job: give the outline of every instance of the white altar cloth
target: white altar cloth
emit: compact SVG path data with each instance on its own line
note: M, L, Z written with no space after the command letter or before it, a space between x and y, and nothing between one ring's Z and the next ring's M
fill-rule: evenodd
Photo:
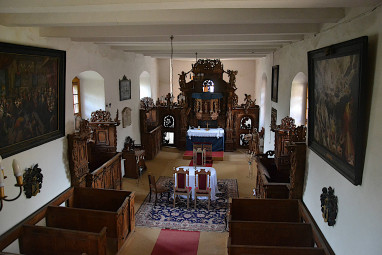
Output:
M208 173L208 171L211 172L211 176L210 180L211 184L211 200L216 200L216 193L220 192L219 191L218 188L216 170L212 167L196 167L196 171L200 171L200 169L205 169ZM181 166L176 168L176 172L177 171L181 168L183 168L186 172L188 169L189 173L189 186L192 187L192 198L195 199L195 166ZM199 198L203 198L205 197L201 197Z
M192 136L201 137L215 137L217 138L224 137L224 129L222 128L211 128L208 130L204 128L200 128L202 129L189 129L187 132L187 136L188 136L190 140Z

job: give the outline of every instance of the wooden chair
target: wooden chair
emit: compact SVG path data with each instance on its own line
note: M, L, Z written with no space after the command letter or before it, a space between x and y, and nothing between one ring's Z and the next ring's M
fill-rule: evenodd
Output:
M193 188L189 186L189 172L187 169L186 172L183 168L179 168L179 170L174 169L174 199L173 206L175 207L176 200L176 196L179 195L185 195L187 198L187 210L189 207L189 201L192 189Z
M205 151L205 164L211 164L213 163L212 150L212 144L205 144L204 143L203 148Z
M205 151L203 150L199 147L199 148L193 150L193 166L204 166L205 164Z
M167 188L163 186L159 186L157 185L155 180L155 176L149 175L148 175L150 191L149 196L149 200L151 203L151 195L153 191L155 194L155 204L153 205L156 205L157 201L157 194L160 194L161 199L163 195L163 193L167 193L168 198L167 201L169 201L170 194L170 190Z
M211 172L204 169L199 170L201 171L195 171L195 192L194 209L196 209L196 205L197 197L199 196L208 197L208 211L210 207L211 193L211 182L210 184L211 178Z

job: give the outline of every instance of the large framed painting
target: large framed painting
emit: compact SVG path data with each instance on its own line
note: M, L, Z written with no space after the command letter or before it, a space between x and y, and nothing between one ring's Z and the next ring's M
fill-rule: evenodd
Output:
M271 96L271 100L277 103L278 101L278 90L279 72L279 65L274 65L276 66L272 66L272 81Z
M0 85L1 89L0 96L0 156L7 157L61 137L65 135L65 84L66 52L58 50L19 45L4 43L0 43Z
M131 99L131 80L129 79L124 75L122 79L123 80L119 80L119 85L120 101L127 100L127 99Z
M308 52L309 90L309 111L308 134L308 144L310 148L346 178L355 185L360 185L362 181L362 177L365 153L366 141L366 129L368 117L367 108L367 85L365 81L366 75L367 53L368 37L361 37L356 39L333 45L320 49Z

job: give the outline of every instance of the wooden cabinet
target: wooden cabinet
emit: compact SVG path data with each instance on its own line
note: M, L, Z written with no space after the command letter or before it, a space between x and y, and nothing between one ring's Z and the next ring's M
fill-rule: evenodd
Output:
M145 150L137 149L133 149L135 150L128 151L124 150L122 151L124 162L124 166L125 172L124 177L137 179L146 168L145 159Z
M260 156L256 158L258 173L257 172L256 192L256 197L261 198L276 198L285 199L289 198L289 191L288 187L289 183L289 176L284 173L278 172L273 158L269 158L266 156Z
M77 187L88 187L110 189L121 189L122 185L121 166L121 160L122 154L116 152L116 128L119 124L118 115L114 121L111 120L110 113L103 111L98 111L92 114L91 124L85 120L81 120L80 131L73 134L68 134L68 144L69 164L71 175L71 185Z
M293 198L300 199L302 198L305 173L306 147L305 141L306 137L306 130L305 126L295 127L293 118L287 117L282 120L282 124L274 129L275 133L275 151L268 151L267 153L257 155L256 158L258 172L257 177L256 190L258 198ZM274 155L274 158L269 157Z

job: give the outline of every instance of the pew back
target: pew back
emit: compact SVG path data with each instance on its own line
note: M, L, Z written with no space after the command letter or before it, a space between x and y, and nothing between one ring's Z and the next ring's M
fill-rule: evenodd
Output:
M299 205L298 200L272 199L232 199L230 206L231 220L254 221L281 222L300 222L301 218L299 214Z
M59 254L72 255L84 254L105 255L106 253L106 226L97 232L89 232L70 230L30 225L23 225L22 234L19 239L20 245L20 253L27 255L32 255L36 254L43 255Z
M282 246L305 247L313 247L314 243L311 225L306 223L290 223L268 222L234 221L230 221L231 243L235 245L250 245L273 246Z

